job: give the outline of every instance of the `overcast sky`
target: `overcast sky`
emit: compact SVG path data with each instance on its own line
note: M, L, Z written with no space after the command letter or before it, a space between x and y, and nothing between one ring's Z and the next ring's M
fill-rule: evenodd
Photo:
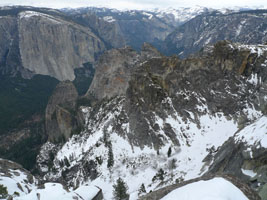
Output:
M105 7L121 9L142 9L161 8L174 7L172 8L183 7L191 7L196 5L215 8L230 7L238 6L241 7L248 7L267 8L267 0L0 0L0 6L7 5L26 5L42 7L62 8L67 7L71 7L75 8L80 7L91 7L89 6Z

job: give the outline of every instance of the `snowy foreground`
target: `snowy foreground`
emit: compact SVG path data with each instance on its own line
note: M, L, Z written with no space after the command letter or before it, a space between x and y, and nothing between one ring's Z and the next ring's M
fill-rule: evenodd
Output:
M248 198L235 186L233 184L222 178L216 178L206 181L200 181L184 186L173 191L161 199L162 200L174 200L178 198L182 200L248 200Z
M15 200L33 200L37 198L38 197L40 197L40 200L70 200L74 199L81 200L90 200L94 198L98 192L99 190L98 188L89 186L83 186L78 188L78 189L71 192L67 192L63 187L61 184L55 183L46 183L43 189L38 189L34 190L30 193L27 195L20 197L15 198Z

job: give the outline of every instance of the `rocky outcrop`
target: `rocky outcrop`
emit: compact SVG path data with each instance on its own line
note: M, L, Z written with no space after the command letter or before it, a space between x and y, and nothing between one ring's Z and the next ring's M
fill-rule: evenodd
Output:
M227 39L235 42L239 42L245 44L263 44L267 41L267 37L265 33L266 27L266 13L265 9L260 11L253 11L241 12L226 14L222 14L218 12L214 12L213 14L207 14L198 16L184 24L176 29L173 33L169 34L165 41L165 45L164 52L167 52L169 54L175 54L181 57L185 57L200 50L203 47L208 44L213 44L218 41Z
M60 142L64 141L70 137L73 130L74 130L78 127L78 123L76 119L76 101L78 97L78 94L73 84L69 81L65 81L58 84L49 100L46 110L45 118L46 122L46 132L48 136L49 141L56 142Z
M129 77L132 70L133 66L138 60L139 55L132 48L127 47L120 49L113 49L105 53L100 58L97 64L96 71L94 78L90 87L87 93L87 97L91 93L93 93L97 99L110 98L116 95L124 94L128 86Z
M149 44L145 43L140 54L135 51L131 48L127 47L119 49L113 49L103 54L100 58L96 65L96 72L94 78L90 87L86 95L88 96L92 94L98 99L100 100L104 98L110 98L119 95L125 95L127 90L130 77L135 67L139 64L150 58L155 57L161 57L161 54L153 47Z
M78 13L74 12L68 12L75 20L76 21L80 23L89 27L96 32L99 37L105 42L108 47L116 48L120 48L126 45L126 42L124 37L121 31L120 26L116 23L111 23L97 16L94 12L89 11L87 12Z
M19 35L16 17L8 15L9 16L1 16L0 21L0 28L1 26L0 35L1 35L0 44L1 48L0 49L0 75L9 75L13 76L20 72L23 76L28 78L31 77L31 73L26 69L23 69L19 50Z

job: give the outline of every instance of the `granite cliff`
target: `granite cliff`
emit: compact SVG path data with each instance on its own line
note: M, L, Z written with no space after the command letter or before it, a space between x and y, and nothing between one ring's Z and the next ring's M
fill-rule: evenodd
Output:
M10 74L14 76L19 73L25 78L29 78L36 74L48 75L61 81L66 80L74 80L75 78L74 69L81 67L83 67L83 63L94 62L97 56L106 49L105 45L101 39L89 28L76 23L72 20L63 15L56 12L47 13L47 10L37 9L31 8L33 9L23 8L14 8L7 12L1 11L1 15L0 24L3 37L1 37L1 49L0 53L1 57L1 74Z

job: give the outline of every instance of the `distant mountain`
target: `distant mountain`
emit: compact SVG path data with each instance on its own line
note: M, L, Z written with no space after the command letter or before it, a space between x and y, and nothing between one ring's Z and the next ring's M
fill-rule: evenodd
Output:
M63 9L64 12L70 15L88 22L90 22L87 16L93 13L99 17L103 20L111 24L114 24L116 28L115 32L124 38L124 40L111 37L107 38L110 44L116 42L115 48L126 44L131 46L135 49L140 50L144 42L150 43L159 48L162 42L166 37L170 33L177 27L182 24L200 14L212 12L212 9L204 8L205 7L186 8L172 9L172 8L161 10L157 9L148 11L136 10L121 11L115 9L103 8L87 7L89 8L69 9ZM101 27L99 33L103 36L101 32L105 34L105 30L101 31L105 27ZM99 22L97 30L101 26Z
M224 14L216 11L210 14L206 14L200 15L180 26L172 33L166 38L165 42L164 51L168 54L175 54L180 56L185 57L200 50L204 46L208 44L212 44L220 40L224 40L225 39L244 44L261 44L267 42L267 10L250 10L252 11L247 11Z

